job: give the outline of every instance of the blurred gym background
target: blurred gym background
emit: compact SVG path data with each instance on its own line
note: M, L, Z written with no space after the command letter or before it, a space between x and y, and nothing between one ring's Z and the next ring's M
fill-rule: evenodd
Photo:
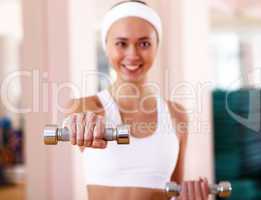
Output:
M86 192L82 176L82 158L78 149L65 144L53 147L43 146L41 131L46 123L57 123L61 121L62 114L58 108L72 95L77 97L93 94L110 83L109 77L114 77L99 43L99 23L103 15L118 0L77 0L0 0L0 78L1 88L0 111L0 200L59 200L86 199ZM261 83L261 0L202 0L198 1L186 0L147 0L146 2L158 11L164 23L164 39L158 58L150 76L159 86L161 94L167 97L173 87L182 83L194 89L195 93L189 93L189 88L177 96L186 95L185 99L177 99L183 102L193 111L190 117L192 123L185 174L187 180L204 176L212 182L227 180L232 183L233 193L230 199L237 200L261 200L261 133L260 129L261 97L260 89ZM73 87L66 87L68 82L73 83ZM74 95L67 89L75 89ZM198 100L186 98L194 96ZM102 76L96 72L102 72Z

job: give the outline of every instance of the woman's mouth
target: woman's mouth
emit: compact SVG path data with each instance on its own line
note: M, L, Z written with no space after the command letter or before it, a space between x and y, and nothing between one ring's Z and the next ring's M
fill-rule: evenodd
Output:
M130 73L135 73L139 71L142 67L143 65L142 64L136 65L126 65L124 64L122 65L125 70L123 71L126 71Z
M144 73L144 64L133 64L131 65L121 64L121 70L120 70L122 75L124 79L131 81L135 81L140 79L141 78L143 73Z

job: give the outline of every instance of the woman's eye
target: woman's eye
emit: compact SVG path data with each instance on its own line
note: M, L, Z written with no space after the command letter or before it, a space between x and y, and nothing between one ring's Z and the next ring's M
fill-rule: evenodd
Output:
M116 46L121 47L126 47L127 46L126 42L118 42L117 41Z
M145 48L147 48L151 46L150 42L141 42L140 45L140 47Z

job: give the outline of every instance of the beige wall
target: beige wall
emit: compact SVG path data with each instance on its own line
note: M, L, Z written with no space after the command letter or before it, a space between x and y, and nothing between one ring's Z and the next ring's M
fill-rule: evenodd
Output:
M25 136L26 141L25 143L27 194L27 199L32 200L36 199L41 200L67 199L69 200L73 199L73 194L72 189L73 185L72 178L72 151L70 145L59 145L59 148L55 147L48 147L43 144L43 140L42 133L44 125L48 123L57 123L62 116L57 112L55 90L60 84L69 80L69 64L68 19L68 2L63 0L42 1L40 0L25 0L22 2L23 12L24 38L23 49L23 59L22 66L28 73L32 73L32 70L39 71L39 77L36 84L31 82L38 78L36 74L23 80L23 100L25 105L30 106L32 110L26 115ZM66 100L65 93L60 93L60 101L61 105Z

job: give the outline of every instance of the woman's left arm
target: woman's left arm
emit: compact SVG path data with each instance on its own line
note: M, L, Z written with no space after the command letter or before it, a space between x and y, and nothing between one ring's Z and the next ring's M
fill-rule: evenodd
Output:
M181 185L182 186L182 190L180 196L176 199L183 200L188 200L192 199L197 200L207 200L208 198L209 193L208 188L208 183L207 179L201 179L201 177L199 181L184 181L184 163L187 144L188 132L188 117L184 107L179 104L171 102L169 102L169 106L172 118L173 123L176 130L177 137L179 138L179 153L177 163L175 168L171 176L171 181L175 182Z

